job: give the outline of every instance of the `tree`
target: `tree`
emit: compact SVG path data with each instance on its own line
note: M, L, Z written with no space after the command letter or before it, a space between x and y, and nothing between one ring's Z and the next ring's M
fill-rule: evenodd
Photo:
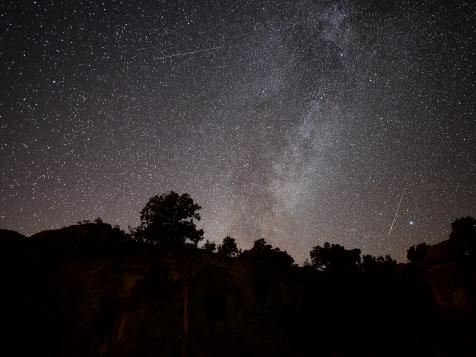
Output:
M427 250L429 246L425 243L419 243L421 244L411 246L407 251L407 258L409 262L414 263L420 263L424 262Z
M313 268L312 263L308 260L310 259L305 259L303 263L303 266L302 267L306 269L312 270Z
M338 244L332 244L325 242L323 247L319 246L313 247L310 253L311 261L312 266L316 269L324 271L350 271L357 270L358 265L360 262L360 249L354 249L348 250Z
M181 194L171 191L171 192L159 195L153 196L141 211L140 216L141 223L133 233L135 237L152 243L169 246L183 245L189 240L195 247L203 238L203 229L197 229L194 220L200 220L200 216L198 212L201 208L187 193Z
M265 239L262 238L255 241L253 247L249 250L244 251L241 255L242 258L249 259L255 262L259 262L274 268L285 267L290 267L294 263L294 259L285 251L281 251L278 247L272 247L272 245L267 243Z
M203 246L203 249L211 253L215 252L217 248L215 242L210 241L207 239Z
M361 270L365 272L384 273L388 273L392 271L396 268L397 264L396 260L395 260L389 255L384 256L386 257L381 256L375 257L371 255L363 255L362 258L362 262L360 265Z
M474 257L476 254L476 221L473 217L467 216L455 220L452 224L452 231L450 234L450 241L454 243L458 250L461 257Z
M238 255L239 251L235 239L229 236L228 236L223 239L223 240L222 244L218 246L218 254L222 255L226 257L234 257Z

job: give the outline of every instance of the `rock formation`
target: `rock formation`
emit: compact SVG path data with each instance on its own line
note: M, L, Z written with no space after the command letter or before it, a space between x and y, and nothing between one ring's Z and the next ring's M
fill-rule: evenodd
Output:
M283 269L238 258L227 258L201 250L186 247L166 250L130 241L117 229L103 223L77 225L57 230L40 232L29 238L12 231L0 230L1 286L0 311L4 328L0 350L1 356L111 356L294 356L307 355L330 356L362 356L455 355L474 352L474 346L463 339L472 335L464 327L474 321L474 290L460 290L461 285L454 281L460 272L451 270L451 265L435 265L422 272L414 267L403 265L393 274L325 273L298 267ZM465 314L447 314L448 301L453 301L455 309ZM458 322L458 328L447 328Z

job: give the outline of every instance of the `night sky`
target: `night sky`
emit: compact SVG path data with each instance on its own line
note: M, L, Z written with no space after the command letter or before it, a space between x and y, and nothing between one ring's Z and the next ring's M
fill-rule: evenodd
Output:
M139 211L152 195L168 191L187 192L202 206L200 224L208 239L219 241L228 234L236 238L241 248L247 248L260 236L293 255L298 262L303 262L312 246L328 241L373 254L389 254L404 262L407 247L420 242L436 243L447 238L451 222L457 217L476 214L476 155L475 80L476 46L475 3L468 1L277 1L212 0L188 1L39 1L2 0L0 10L0 226L27 234L99 217L125 228L138 225Z

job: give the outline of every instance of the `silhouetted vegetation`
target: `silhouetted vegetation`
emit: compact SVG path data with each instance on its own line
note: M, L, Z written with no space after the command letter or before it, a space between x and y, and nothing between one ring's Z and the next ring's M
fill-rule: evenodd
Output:
M381 256L375 257L371 255L362 255L362 261L360 265L360 269L364 272L375 273L390 273L395 270L397 266L397 262L389 254L384 257Z
M310 253L311 260L311 264L315 269L330 272L346 272L357 271L360 261L360 249L352 249L348 250L338 244L332 244L325 242L323 247L319 246L313 247Z
M274 268L290 267L294 263L294 259L285 251L282 251L278 248L268 244L264 238L262 238L255 241L253 246L250 250L246 250L242 252L241 257L247 259L264 264L268 265Z
M238 256L239 254L239 250L237 246L236 241L235 239L229 236L228 236L223 239L222 244L219 245L217 249L218 254L229 258Z
M458 253L460 259L469 260L473 260L476 256L476 219L469 217L463 217L454 221L452 224L452 231L450 234L450 241L457 247Z
M421 244L411 246L408 250L407 253L407 258L409 262L416 263L422 263L424 262L426 253L429 246L425 243L419 243Z
M168 193L152 197L141 211L140 216L141 224L133 232L134 237L140 240L165 246L181 246L190 241L195 247L203 238L203 230L196 227L194 220L200 220L200 216L198 212L201 208L187 193L183 194L178 194L172 191Z
M152 197L140 213L141 225L132 231L134 240L117 226L112 227L99 218L57 230L40 232L29 238L12 231L0 230L0 282L4 291L0 296L0 312L8 331L4 335L7 347L17 349L18 353L1 355L24 356L42 355L82 357L102 354L114 357L163 355L252 356L277 356L313 355L334 356L366 355L421 356L475 355L473 326L476 319L475 265L476 220L469 216L453 221L450 240L432 245L421 243L409 248L407 254L410 264L399 264L390 256L361 255L361 251L326 242L323 246L314 246L302 268L295 265L292 256L262 239L255 240L251 249L241 251L234 238L227 235L220 244L206 240L201 249L175 249L187 245L195 248L203 238L203 231L196 228L200 208L189 195L171 192Z
M212 253L216 252L217 248L217 246L215 242L210 241L207 239L204 244L203 247L203 249L211 253Z

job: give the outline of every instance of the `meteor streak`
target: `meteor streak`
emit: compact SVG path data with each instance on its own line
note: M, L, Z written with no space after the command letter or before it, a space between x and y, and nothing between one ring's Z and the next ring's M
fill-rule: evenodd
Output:
M156 60L161 60L175 57L179 57L196 54L196 53L213 51L219 49L223 47L224 46L216 46L218 47L214 47L196 50L194 51L178 53L164 56L156 58Z
M402 191L398 205L396 210L395 213L392 223L391 223L387 237L387 239L389 238L391 233L393 229L394 224L395 224L399 209L401 205L405 191L405 186Z

